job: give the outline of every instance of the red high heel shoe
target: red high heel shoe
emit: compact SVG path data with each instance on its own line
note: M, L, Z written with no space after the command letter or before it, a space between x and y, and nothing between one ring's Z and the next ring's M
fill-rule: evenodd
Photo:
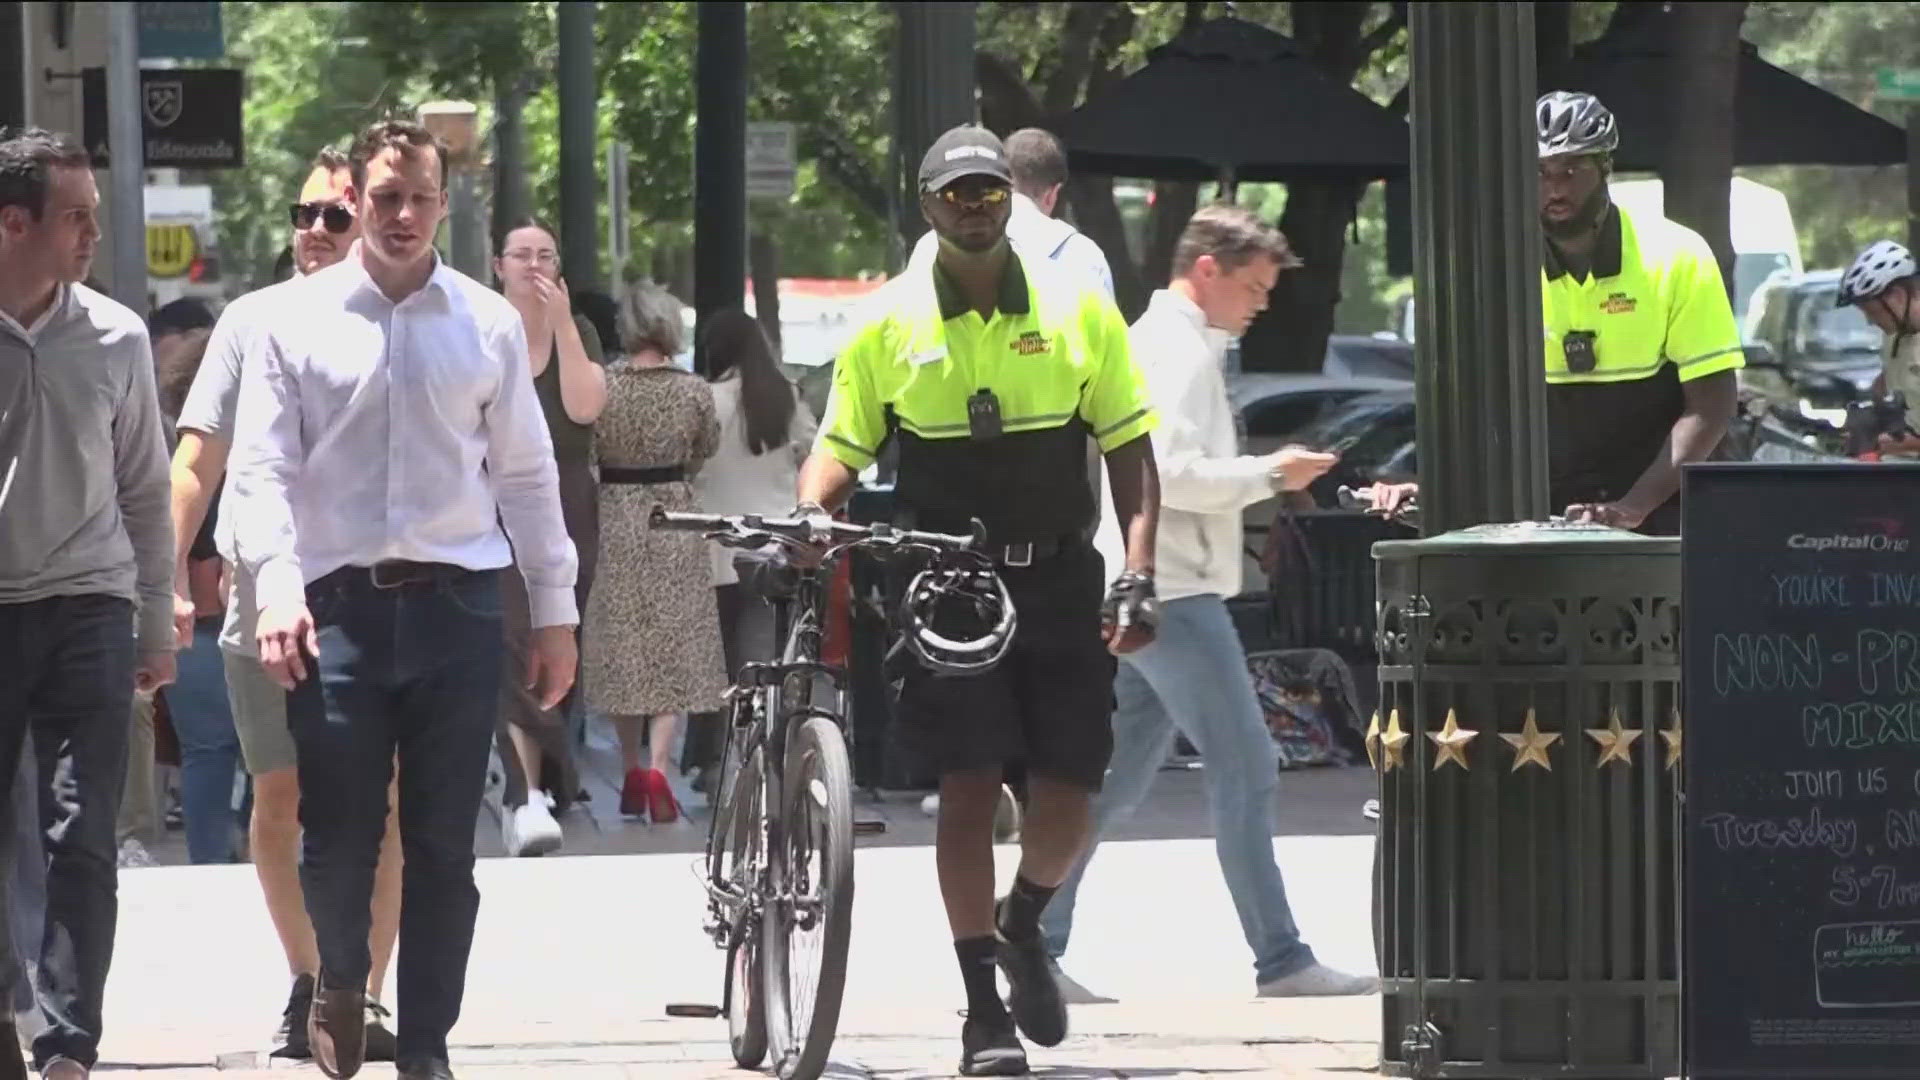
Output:
M665 774L656 770L647 770L645 776L650 816L655 824L670 824L678 819L680 810Z
M649 780L650 770L635 768L627 772L623 785L620 803L620 811L623 816L634 818L645 818L648 813L651 790Z

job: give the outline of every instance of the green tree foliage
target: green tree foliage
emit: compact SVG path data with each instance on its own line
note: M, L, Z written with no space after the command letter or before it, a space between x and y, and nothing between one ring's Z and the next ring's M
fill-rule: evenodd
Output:
M228 56L223 62L245 68L244 130L247 166L237 170L209 170L199 177L213 187L225 277L246 287L264 282L289 236L286 207L293 201L316 152L324 146L344 147L355 129L381 115L422 87L400 69L398 74L350 33L348 3L263 4L230 2L222 5Z
M1913 45L1920 37L1920 4L1846 2L1821 4L1767 2L1750 4L1743 34L1766 60L1853 103L1904 127L1908 105L1878 101L1875 96L1875 69L1920 67ZM1802 256L1809 268L1844 266L1871 241L1884 237L1906 241L1906 179L1903 167L1793 166L1742 171L1753 179L1781 188L1789 200L1800 236Z

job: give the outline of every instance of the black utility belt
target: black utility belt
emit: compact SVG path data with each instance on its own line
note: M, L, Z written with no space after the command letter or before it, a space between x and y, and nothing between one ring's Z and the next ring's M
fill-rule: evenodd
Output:
M687 479L687 468L683 465L640 468L601 466L600 481L607 484L624 485L643 485L682 482Z
M369 566L344 566L325 575L313 582L313 586L337 586L368 585L383 590L422 585L437 585L457 581L477 572L454 564L405 560L385 560Z

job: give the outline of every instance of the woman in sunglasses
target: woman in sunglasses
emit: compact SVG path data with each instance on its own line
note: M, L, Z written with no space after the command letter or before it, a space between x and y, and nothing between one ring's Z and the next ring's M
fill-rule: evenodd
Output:
M504 234L493 268L501 290L522 316L532 375L548 424L558 469L563 515L580 560L575 599L584 613L600 547L598 485L591 461L594 426L608 397L602 344L590 321L573 314L568 287L560 276L559 254L553 230L528 218ZM540 855L560 848L563 834L552 812L567 809L579 787L565 719L579 704L579 683L558 708L545 712L523 683L532 634L526 590L515 573L509 572L503 582L509 662L504 667L497 741L507 777L502 805L503 840L509 855Z

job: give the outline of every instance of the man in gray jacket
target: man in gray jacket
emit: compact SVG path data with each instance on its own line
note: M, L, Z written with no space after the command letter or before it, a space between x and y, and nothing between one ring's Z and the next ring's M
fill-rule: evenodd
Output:
M84 1080L97 1059L103 998L117 920L115 822L127 765L128 721L133 692L165 685L174 677L173 562L167 457L147 330L140 316L83 284L101 236L95 214L100 199L86 151L70 137L30 129L0 135L0 777L12 777L27 729L37 750L48 861L47 916L37 978L38 997L49 1025L34 1041L34 1063L49 1080ZM12 963L10 944L0 942L0 971ZM0 1078L17 1072L20 1062L0 1059ZM0 822L0 844L11 834L11 820ZM0 1053L15 1044L9 1023Z

